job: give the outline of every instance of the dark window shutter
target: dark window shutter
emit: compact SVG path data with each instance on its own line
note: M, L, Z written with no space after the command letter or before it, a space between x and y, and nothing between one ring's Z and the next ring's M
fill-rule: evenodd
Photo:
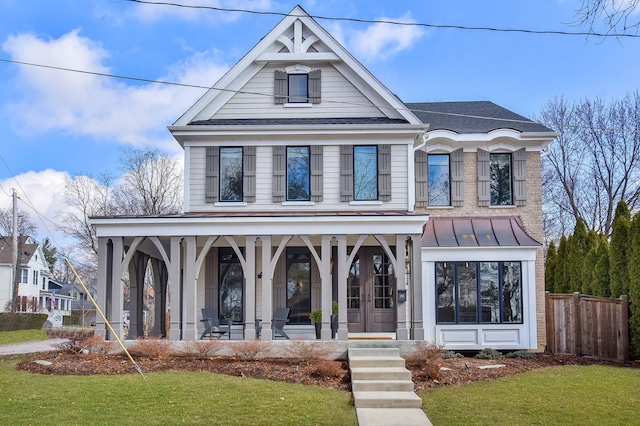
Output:
M286 146L274 146L273 149L273 203L280 203L285 201L286 185Z
M309 102L313 104L317 104L321 102L321 70L320 69L309 72L308 77L308 90Z
M490 156L489 152L481 149L477 149L478 185L478 206L489 206L491 201L490 182Z
M427 152L420 150L414 152L414 162L416 206L421 207L428 206L428 178L427 159L428 157Z
M457 206L455 207L463 206L464 202L464 154L463 149L459 149L450 153L451 182L451 198L452 206Z
M348 202L353 200L353 146L349 145L342 145L340 148L340 187L341 201Z
M310 168L311 180L310 184L311 194L311 200L315 202L321 202L323 199L323 145L310 146Z
M526 158L526 152L525 147L514 152L513 157L513 168L514 190L513 192L514 196L514 204L517 206L525 206L527 203L527 192L526 177L527 173Z
M256 146L247 146L243 148L243 190L244 192L243 197L245 202L250 203L254 203L256 200Z
M391 145L380 145L378 148L378 167L379 199L382 201L391 201L392 196L391 173Z
M288 92L288 86L287 73L284 71L276 70L274 74L275 74L274 85L274 104L283 104L287 102Z
M214 203L218 202L219 196L219 147L206 147L206 160L205 183L205 202L210 203Z

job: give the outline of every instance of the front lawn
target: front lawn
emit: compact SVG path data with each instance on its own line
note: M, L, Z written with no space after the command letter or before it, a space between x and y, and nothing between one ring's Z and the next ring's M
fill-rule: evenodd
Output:
M596 365L572 366L545 368L495 380L423 391L420 395L423 400L423 408L434 425L603 425L640 425L640 419L640 368L625 368Z
M9 331L0 332L0 344L5 344L25 342L29 341L44 340L48 339L47 332L43 329L33 329L29 330L25 330Z
M166 425L181 424L262 425L358 425L350 393L327 388L206 373L192 373L175 371L144 374L149 386L139 374L75 376L52 376L33 374L15 370L15 364L24 358L17 357L0 357L0 424L23 425L99 424L110 425Z

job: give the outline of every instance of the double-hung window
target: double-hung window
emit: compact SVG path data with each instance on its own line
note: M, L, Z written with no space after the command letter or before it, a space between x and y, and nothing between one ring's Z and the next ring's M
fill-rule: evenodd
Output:
M437 323L522 323L522 275L520 262L436 262L436 283Z
M353 169L353 182L354 200L361 201L378 200L378 153L377 146L372 146L354 146L353 151L353 158L354 162Z
M310 165L310 147L306 146L302 147L286 147L287 175L286 174L287 185L287 201L309 201L311 196L310 191L310 178L311 174Z
M451 206L451 184L450 161L449 154L429 154L427 158L428 206Z
M321 69L312 70L308 67L300 65L292 65L283 70L276 70L274 76L274 103L283 105L300 104L305 107L314 104L319 104L321 101Z
M512 158L510 153L490 153L490 179L491 205L496 206L509 205L513 205L512 188Z
M288 103L309 103L308 86L308 74L288 74Z
M240 147L220 147L220 182L219 201L224 202L237 202L242 201L243 189L243 149Z
M28 284L29 277L29 273L28 269L21 269L20 282L22 284Z

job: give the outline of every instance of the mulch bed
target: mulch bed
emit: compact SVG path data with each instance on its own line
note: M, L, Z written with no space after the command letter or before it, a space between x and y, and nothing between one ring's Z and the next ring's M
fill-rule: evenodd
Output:
M312 360L304 363L294 359L260 359L246 360L230 357L167 356L165 357L137 357L136 361L143 372L173 371L208 372L240 377L266 379L327 387L349 391L351 386L347 361ZM504 358L497 360L484 360L470 357L438 360L436 367L431 363L408 361L407 366L412 372L416 390L420 390L493 379L549 366L599 364L625 367L640 368L640 362L630 362L623 364L597 360L587 357L540 354L533 359L520 359ZM61 352L40 354L17 364L17 369L33 373L55 375L136 374L136 370L127 357L119 355L76 354ZM503 365L502 367L481 369L477 367Z

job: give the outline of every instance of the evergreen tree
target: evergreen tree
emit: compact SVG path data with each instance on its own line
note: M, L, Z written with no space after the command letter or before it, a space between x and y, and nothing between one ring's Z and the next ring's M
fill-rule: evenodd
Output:
M594 296L609 297L610 295L610 271L609 248L609 243L605 235L601 233L600 237L600 241L598 245L598 258L593 274L593 279L592 292Z
M582 290L582 282L584 265L587 254L587 230L583 218L578 218L575 225L573 234L569 240L568 253L569 283L569 292L578 292Z
M597 245L590 249L584 261L584 265L582 271L582 285L580 290L582 294L590 295L594 295L594 274L599 257L599 250Z
M630 278L628 296L629 309L630 313L629 320L630 342L630 350L632 358L636 359L640 359L640 215L636 214L631 223L630 236L629 265L629 276Z
M620 201L617 206L612 228L610 248L610 283L611 297L616 298L623 294L627 294L629 287L629 271L628 262L630 217L630 213L627 205L624 201Z
M555 288L555 270L556 266L557 254L555 244L552 240L547 249L546 257L545 262L545 290L550 292L554 292Z
M567 261L568 249L569 243L567 238L563 235L561 238L557 254L555 273L554 272L555 278L554 293L569 293L569 275L566 267L568 262Z

